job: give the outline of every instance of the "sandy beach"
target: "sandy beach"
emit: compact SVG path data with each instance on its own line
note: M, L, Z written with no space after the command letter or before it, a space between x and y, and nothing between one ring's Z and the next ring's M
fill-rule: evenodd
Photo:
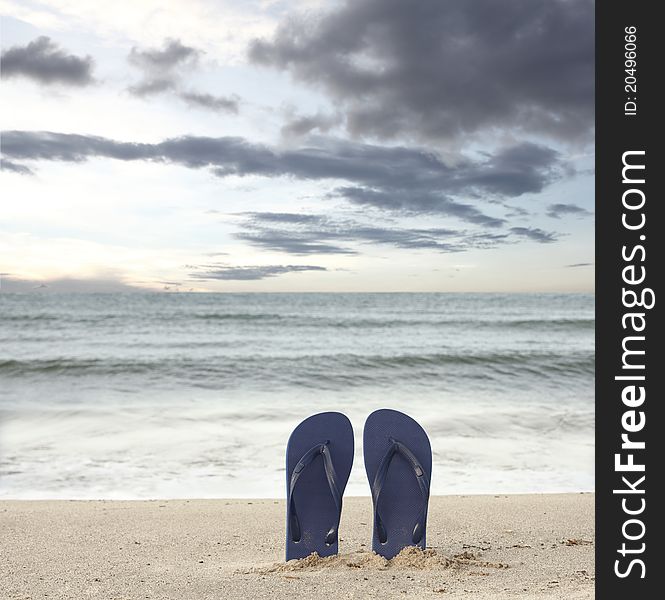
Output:
M44 501L0 501L0 596L4 599L102 598L111 600L156 599L237 599L337 598L342 599L405 598L592 598L594 590L594 494L561 494L553 495L481 496L448 496L431 498L427 552L407 553L388 563L368 551L371 522L370 498L345 498L339 557L283 564L284 501L274 500Z

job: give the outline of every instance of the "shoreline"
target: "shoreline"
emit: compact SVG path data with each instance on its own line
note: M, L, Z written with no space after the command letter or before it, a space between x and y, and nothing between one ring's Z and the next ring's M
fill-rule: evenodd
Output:
M243 496L245 495L207 497L203 496L191 497L184 496L174 497L69 497L5 497L0 494L0 511L2 503L58 503L62 502L99 503L119 502L123 503L180 502L263 502L267 501L283 503L284 499L268 495ZM499 492L481 492L438 494L432 494L431 498L472 498L525 497L554 496L594 495L596 490L567 490L564 491ZM352 501L369 499L371 494L348 494L344 493L344 501L350 500Z
M0 500L0 586L8 599L96 597L123 600L146 597L164 599L221 599L326 597L331 598L420 598L594 598L594 493L558 494L439 496L431 497L427 534L428 550L387 563L371 553L371 504L369 497L346 497L340 530L340 554L337 558L283 564L284 500L267 499L169 500Z

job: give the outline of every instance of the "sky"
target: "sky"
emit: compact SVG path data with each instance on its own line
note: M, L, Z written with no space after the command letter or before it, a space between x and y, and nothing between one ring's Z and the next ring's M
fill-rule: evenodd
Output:
M102 5L84 0L0 0L2 57L1 62L0 291L32 291L393 292L593 292L594 271L594 5L586 0L418 0L307 0L296 3L279 0L119 0Z

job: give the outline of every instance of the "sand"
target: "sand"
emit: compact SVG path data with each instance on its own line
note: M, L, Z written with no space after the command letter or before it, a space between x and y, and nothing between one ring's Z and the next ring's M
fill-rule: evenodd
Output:
M369 498L345 498L339 556L326 559L315 557L283 564L284 501L265 500L56 501L0 501L0 599L102 599L109 600L152 599L203 600L323 598L329 599L454 598L492 599L511 598L592 599L594 592L594 494L439 497L431 498L427 552L410 549L388 562L370 552L371 506Z

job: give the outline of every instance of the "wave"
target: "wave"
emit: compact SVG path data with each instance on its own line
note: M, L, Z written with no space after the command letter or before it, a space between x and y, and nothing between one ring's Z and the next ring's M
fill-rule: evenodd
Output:
M258 313L208 313L206 314L194 314L190 317L198 320L209 321L281 321L289 318L282 314ZM190 314L186 317L189 318Z
M337 320L324 318L307 319L313 323L323 323L329 326L343 328L381 328L422 326L441 327L468 327L513 328L520 328L537 329L549 327L565 327L591 329L595 329L595 319L518 319L514 320L506 319L501 320L476 318L472 319L445 318L425 319L404 318L400 319L386 319L374 318ZM308 325L307 321L302 325Z
M381 316L373 317L342 315L325 316L282 313L240 313L230 312L186 313L169 314L100 314L87 316L71 314L24 314L4 315L0 318L0 322L11 323L65 322L69 325L87 325L109 321L123 321L129 324L134 321L145 322L153 320L158 321L168 318L173 322L202 321L220 321L239 322L268 321L282 323L289 327L309 327L322 325L335 328L387 328L405 326L434 326L520 328L566 327L591 329L595 328L595 318L502 318L498 319L486 318L458 318L453 315L447 316L437 312L429 318L414 315L394 318Z
M595 358L592 352L560 354L547 352L535 353L512 352L508 353L491 352L465 355L445 353L387 355L362 355L346 353L321 355L267 356L217 356L198 360L192 357L172 357L141 359L61 358L0 361L0 373L5 377L124 377L140 376L152 380L185 380L195 386L214 387L222 385L251 385L255 383L283 384L309 387L352 386L382 381L413 379L420 381L440 378L497 379L514 376L546 379L577 376L594 377Z

